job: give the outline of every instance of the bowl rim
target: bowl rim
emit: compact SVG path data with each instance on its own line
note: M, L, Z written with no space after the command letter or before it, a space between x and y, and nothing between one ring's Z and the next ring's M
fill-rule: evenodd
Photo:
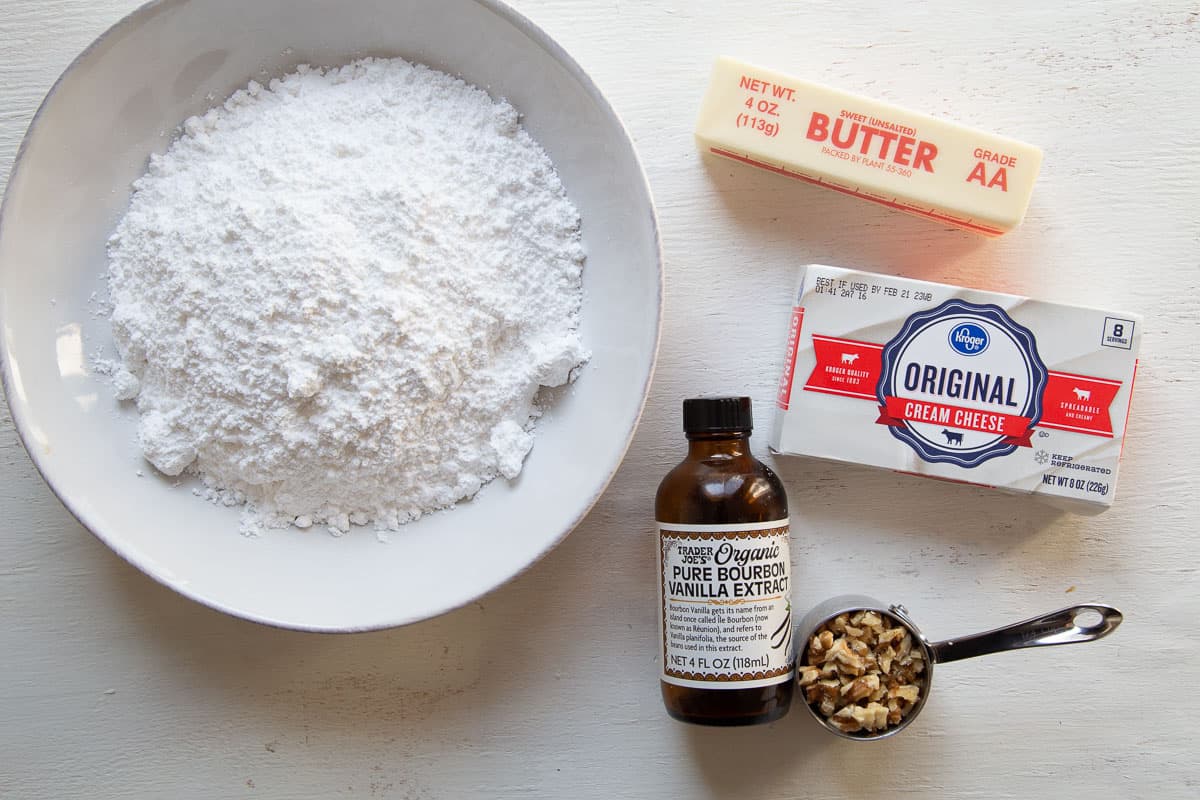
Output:
M241 610L189 589L189 585L161 573L151 564L124 549L118 538L101 531L49 477L36 449L27 441L27 410L24 402L14 403L11 382L10 343L0 305L0 383L18 439L43 481L66 510L83 527L120 558L156 582L208 608L239 618L276 628L319 633L351 633L390 629L437 618L466 606L510 583L545 558L585 519L608 488L625 459L643 416L658 360L662 334L665 277L661 230L649 181L627 126L597 85L570 54L539 26L501 0L470 0L512 25L544 50L572 76L622 134L648 202L657 276L654 335L649 367L641 386L641 398L621 450L596 490L561 532L515 571L477 595L429 612L359 625L304 624ZM53 83L33 115L14 156L0 207L0 236L2 233L14 181L22 168L27 147L44 112L64 82L97 49L115 34L172 8L204 0L150 0L118 19L76 55Z

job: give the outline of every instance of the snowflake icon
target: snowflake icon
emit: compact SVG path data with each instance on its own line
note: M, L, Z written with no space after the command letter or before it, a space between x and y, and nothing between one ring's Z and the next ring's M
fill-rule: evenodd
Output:
M1048 452L1044 450L1038 450L1035 455L1035 459L1038 464L1043 465L1048 462L1050 457Z

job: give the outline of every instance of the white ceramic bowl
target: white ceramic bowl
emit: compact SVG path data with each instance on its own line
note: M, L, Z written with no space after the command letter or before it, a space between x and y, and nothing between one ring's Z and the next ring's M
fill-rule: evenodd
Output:
M14 421L35 464L71 513L120 555L163 584L212 607L246 618L284 627L326 631L364 630L411 623L468 603L519 573L560 542L596 502L622 460L640 414L653 370L660 324L662 271L656 219L646 181L627 133L606 100L577 64L541 30L497 1L483 0L165 0L144 6L114 26L75 60L45 99L21 146L0 214L0 336L4 382ZM365 527L338 539L323 533L286 530L251 539L238 535L238 511L209 504L150 469L135 446L136 410L120 407L105 380L93 374L88 356L102 345L114 356L110 328L88 297L103 286L106 239L127 205L130 183L143 172L149 153L165 150L180 123L253 80L282 75L301 63L336 65L365 55L400 56L447 71L509 99L524 116L525 126L550 155L582 217L587 253L582 333L593 357L581 376L540 422L535 446L516 482L495 481L474 500L411 524L382 543Z

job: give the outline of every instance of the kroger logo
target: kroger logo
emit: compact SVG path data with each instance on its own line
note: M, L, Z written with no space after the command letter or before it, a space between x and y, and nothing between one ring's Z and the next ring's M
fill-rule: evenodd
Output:
M989 347L989 335L983 327L975 323L965 322L953 327L948 337L950 346L959 353L966 356L973 356L981 354Z

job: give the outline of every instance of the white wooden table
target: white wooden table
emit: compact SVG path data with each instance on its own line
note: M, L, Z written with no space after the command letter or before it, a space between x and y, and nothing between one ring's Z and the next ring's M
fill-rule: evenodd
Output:
M1191 798L1200 795L1194 740L1198 685L1200 392L1200 100L1200 8L1193 3L1009 2L986 14L960 10L960 4L522 0L515 5L560 40L605 89L634 134L659 204L668 270L668 296L659 370L639 434L610 491L567 542L527 574L468 608L430 622L390 632L340 637L284 632L225 617L173 594L127 566L71 519L30 466L4 411L0 433L0 798L237 797L819 798L885 796ZM683 396L716 391L752 393L767 422L795 266L811 261L842 264L1146 313L1142 362L1116 506L1099 518L1072 517L1014 497L872 471L791 460L778 462L792 501L797 607L852 589L904 603L933 638L967 633L1086 599L1109 601L1126 612L1125 626L1103 643L1003 655L944 667L923 717L903 736L870 748L839 741L817 729L800 709L771 726L721 731L669 721L658 700L651 500L658 479L683 452L677 405ZM1047 156L1027 220L1013 235L992 242L731 164L707 162L695 151L690 132L712 59L723 52L1038 143ZM74 55L138 0L0 0L0 176L5 174L38 101Z

